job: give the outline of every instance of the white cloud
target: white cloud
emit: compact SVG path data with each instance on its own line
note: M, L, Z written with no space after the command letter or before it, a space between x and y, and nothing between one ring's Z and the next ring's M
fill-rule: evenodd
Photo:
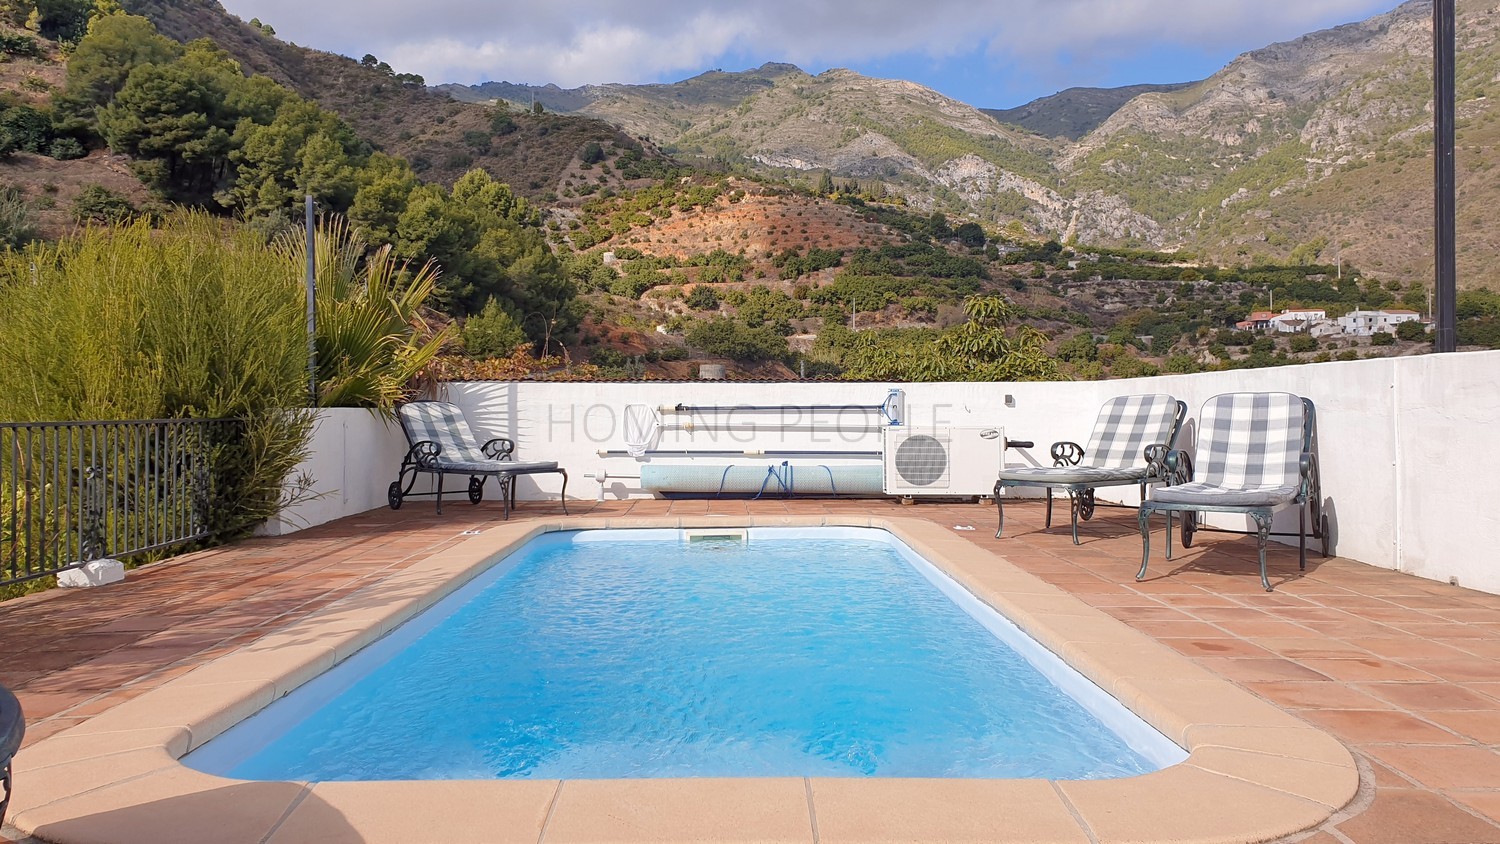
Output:
M257 16L297 43L360 55L371 51L403 71L422 73L431 81L555 82L568 87L585 83L651 81L704 70L725 55L759 56L810 65L856 64L898 54L920 53L939 58L984 48L999 64L1050 64L1061 51L1097 60L1158 50L1248 50L1340 21L1361 18L1386 8L1389 0L1305 0L1289 3L1260 0L932 0L766 0L730 3L722 0L554 0L550 3L462 0L318 0L222 0L231 11L246 19Z

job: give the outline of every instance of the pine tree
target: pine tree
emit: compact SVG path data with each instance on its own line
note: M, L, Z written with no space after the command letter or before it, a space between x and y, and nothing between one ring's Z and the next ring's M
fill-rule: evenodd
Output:
M821 173L820 179L817 189L818 194L824 196L830 196L834 191L834 184L830 170L825 169Z

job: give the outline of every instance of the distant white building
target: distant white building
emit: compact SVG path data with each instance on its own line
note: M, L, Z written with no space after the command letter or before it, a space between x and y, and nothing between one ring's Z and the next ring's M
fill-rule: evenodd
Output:
M1243 331L1257 331L1269 329L1272 325L1272 320L1278 315L1268 311L1252 312L1245 320L1236 323L1236 329Z
M1394 333L1398 325L1405 322L1420 321L1421 317L1416 311L1398 309L1372 311L1356 310L1336 320L1343 334L1366 337L1379 333Z
M1301 333L1308 332L1315 323L1327 319L1327 312L1322 309L1290 309L1271 317L1269 326L1279 333Z
M1266 331L1278 333L1297 333L1309 331L1314 324L1327 319L1327 312L1322 309L1291 309L1278 313L1267 311L1253 312L1243 321L1236 324L1237 329L1244 331Z

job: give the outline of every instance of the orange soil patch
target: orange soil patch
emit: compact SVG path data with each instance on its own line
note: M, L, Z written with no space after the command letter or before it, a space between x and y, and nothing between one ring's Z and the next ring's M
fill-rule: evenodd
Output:
M677 214L648 228L634 230L610 242L612 247L631 246L648 255L686 259L718 249L733 253L743 253L752 260L766 259L789 248L804 252L811 248L849 250L897 242L900 238L886 226L866 220L853 208L806 197L751 193L735 202L723 197L712 207Z

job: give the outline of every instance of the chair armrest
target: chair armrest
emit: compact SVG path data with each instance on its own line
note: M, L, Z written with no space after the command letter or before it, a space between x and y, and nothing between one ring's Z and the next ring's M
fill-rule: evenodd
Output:
M1299 468L1304 496L1309 499L1317 499L1321 497L1319 470L1316 455L1310 452L1302 452L1299 459Z
M1168 471L1167 459L1171 451L1167 446L1160 444L1147 445L1143 452L1148 468L1151 477L1167 477Z
M1192 479L1194 472L1192 457L1184 450L1172 450L1166 455L1165 460L1168 476L1172 479L1169 483L1176 484L1186 483Z
M423 440L416 443L411 446L406 457L406 462L425 468L430 468L434 466L438 457L442 451L442 447L435 442Z
M1085 449L1076 443L1065 441L1058 441L1051 446L1050 452L1055 467L1077 466L1085 455Z
M515 444L511 439L501 437L489 440L480 447L482 452L486 457L503 461L513 459Z

